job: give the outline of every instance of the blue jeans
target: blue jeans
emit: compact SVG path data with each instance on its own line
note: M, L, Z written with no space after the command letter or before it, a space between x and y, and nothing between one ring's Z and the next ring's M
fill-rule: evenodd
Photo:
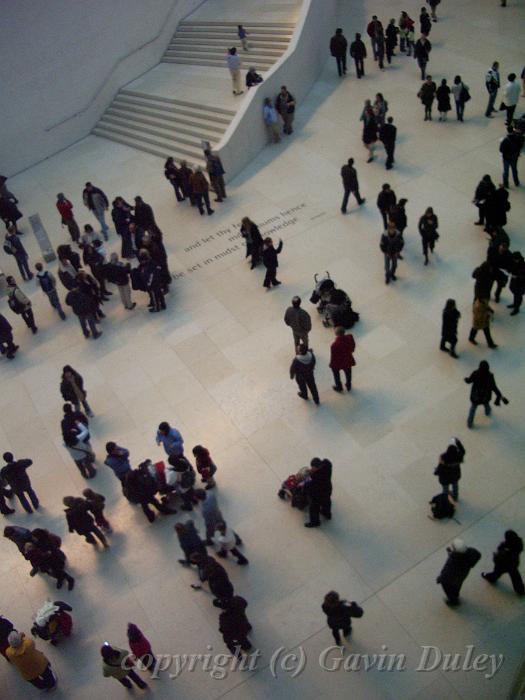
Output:
M450 484L448 484L442 485L442 488L443 494L448 495L449 493L449 489L451 486L453 500L457 501L458 499L458 494L459 492L458 483L457 481Z
M517 169L517 158L510 160L503 158L503 180L504 186L508 187L509 177L509 168L512 172L514 183L517 187L519 184L519 179Z
M471 403L471 405L467 421L467 426L472 427L474 419L475 414L477 409L480 404ZM485 415L488 416L491 414L491 408L490 403L485 403L484 406L485 411Z
M104 211L99 211L93 210L93 213L96 218L100 224L101 225L101 229L105 240L108 240L108 231L109 229L105 221L105 218Z
M387 280L392 279L395 274L397 267L397 256L393 257L387 254L384 254L384 258L385 274Z
M51 306L56 309L61 319L65 320L66 316L61 306L57 291L55 290L50 291L46 293L50 302Z
M27 255L15 255L15 257L20 273L22 277L25 281L32 279L33 275L28 265L28 259Z
M457 119L461 121L463 120L464 109L464 105L465 103L461 100L456 100L455 103L456 109Z
M89 337L90 331L94 338L97 336L99 332L96 326L96 319L94 314L87 314L85 315L79 315L78 317L83 333L85 337Z

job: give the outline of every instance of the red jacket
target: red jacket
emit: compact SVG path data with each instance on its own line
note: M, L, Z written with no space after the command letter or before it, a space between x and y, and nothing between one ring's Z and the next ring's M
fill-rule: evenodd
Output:
M129 641L130 649L132 653L137 659L141 659L144 655L152 654L152 649L150 643L143 634L140 639L136 641Z
M353 355L355 348L355 341L352 334L342 336L338 336L332 344L331 347L331 353L330 368L336 370L342 370L353 367L356 364Z
M56 206L61 216L63 221L68 221L73 219L73 205L69 200L65 199L66 200L57 201Z

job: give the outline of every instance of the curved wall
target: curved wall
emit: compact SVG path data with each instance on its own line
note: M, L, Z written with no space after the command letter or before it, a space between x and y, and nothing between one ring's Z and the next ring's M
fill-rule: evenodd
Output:
M2 87L0 145L0 173L12 175L63 149L88 134L118 90L159 62L179 21L202 4L202 0L82 0L2 0L2 17L4 30L0 44L0 64L2 68Z

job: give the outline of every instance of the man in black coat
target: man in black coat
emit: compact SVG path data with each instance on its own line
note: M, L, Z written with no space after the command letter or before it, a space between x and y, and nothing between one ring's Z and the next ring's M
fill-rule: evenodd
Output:
M212 557L198 553L195 553L190 556L190 563L198 565L198 571L200 582L208 581L211 593L215 596L212 604L216 607L226 609L229 602L234 596L234 589L232 584L225 569ZM194 589L198 590L203 587L199 585L191 585Z
M6 318L0 313L0 354L5 354L8 359L14 359L16 352L19 348L19 346L14 344L13 338L12 327Z
M350 56L354 59L356 70L357 76L360 80L360 78L365 75L364 68L364 59L367 55L365 43L361 39L361 34L356 32L355 38L350 47Z
M416 59L421 71L421 79L425 81L426 75L426 66L429 60L429 55L432 48L431 44L426 36L423 34L416 42L414 46L414 56Z
M170 509L165 506L156 498L157 486L155 479L149 473L146 461L136 469L128 471L125 475L122 481L123 485L123 492L125 496L131 503L140 505L149 522L155 521L155 515L149 506L151 503L160 513L167 514L173 514L177 512L175 509Z
M381 213L383 219L384 229L386 230L388 226L388 215L390 211L396 204L397 200L395 192L391 188L389 184L385 182L377 198L377 206Z
M500 297L502 290L506 285L508 280L508 273L512 270L513 264L513 260L512 253L509 251L507 242L500 242L502 243L489 245L487 253L487 260L493 271L496 284L496 289L494 299L496 302L500 302Z
M396 142L397 129L393 124L393 118L388 116L387 123L382 126L379 133L379 137L383 144L387 155L386 167L387 171L393 167L394 160L395 140Z
M447 546L448 558L440 574L437 579L437 583L441 585L447 597L445 601L449 606L457 606L460 604L459 595L462 584L471 570L481 558L480 552L472 547L467 547L461 538L456 538L449 548Z
M139 268L141 273L144 286L150 297L149 312L159 312L166 309L165 297L163 291L165 277L161 266L152 259L148 251L143 250L139 256L140 263Z
M499 578L505 573L509 573L514 590L517 595L521 596L525 595L525 588L519 570L520 555L523 550L523 544L522 540L514 530L506 530L504 541L500 543L496 551L493 556L494 568L493 572L482 572L481 576L490 583L496 583Z
M12 453L7 452L3 454L3 458L6 463L0 472L1 479L10 487L12 492L16 495L25 511L28 513L34 513L26 497L26 493L35 509L39 509L39 500L31 485L29 478L26 471L33 463L30 459L15 460Z
M97 339L102 335L102 331L99 331L96 325L96 315L98 307L95 299L91 296L81 291L78 284L66 295L65 303L71 307L73 311L77 316L85 338L89 337L91 332L93 339Z
M502 156L503 164L503 184L505 188L509 189L509 168L512 172L515 187L520 185L517 169L517 162L524 144L524 137L521 132L514 130L507 134L502 140L500 144L500 152Z
M252 647L251 643L247 637L252 627L246 615L247 601L241 596L234 595L232 598L226 600L223 606L224 610L219 617L219 630L222 634L224 642L232 654L240 655L240 650L249 651Z
M299 390L298 395L303 399L308 400L308 389L310 390L313 400L316 405L320 404L318 392L315 381L314 369L316 363L316 359L312 350L308 350L306 346L302 345L298 345L296 351L296 356L292 362L290 369L290 378L296 380Z
M340 77L347 72L346 60L346 56L348 45L346 38L344 37L342 28L337 28L335 34L330 41L330 51L332 56L336 58L338 73Z
M341 207L341 212L346 215L348 201L350 194L353 193L356 198L359 205L365 204L365 199L360 197L358 179L356 170L353 166L354 162L354 158L349 158L347 164L341 167L341 177L343 182L344 192L343 201Z
M329 521L331 518L331 501L332 485L331 481L332 465L330 461L325 459L314 458L311 462L311 469L310 480L306 487L306 492L310 500L309 517L309 521L305 523L305 527L311 528L320 526L320 513Z
M282 240L279 240L279 244L277 248L274 248L272 239L268 237L264 240L262 258L263 264L266 269L266 273L263 285L269 292L273 284L274 288L282 283L276 279L276 274L278 266L278 255L282 251L283 245Z
M63 498L63 503L66 507L65 514L69 530L69 532L76 532L85 537L86 541L96 546L98 544L93 536L94 534L106 549L110 547L104 535L96 525L92 515L89 511L89 504L84 499L67 496Z
M518 314L520 309L525 291L525 261L520 252L516 251L512 253L513 263L511 273L511 278L509 288L513 295L513 303L507 306L512 309L511 314L513 316Z

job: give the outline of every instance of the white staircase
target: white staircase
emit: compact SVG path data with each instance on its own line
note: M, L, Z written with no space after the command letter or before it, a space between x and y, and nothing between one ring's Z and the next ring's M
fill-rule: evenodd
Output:
M228 48L236 46L245 70L252 66L261 71L267 71L286 50L292 37L295 25L290 22L248 22L242 23L248 34L248 51L243 50L237 34L237 22L185 21L179 24L176 32L162 60L164 62L220 67L226 68L226 56Z

